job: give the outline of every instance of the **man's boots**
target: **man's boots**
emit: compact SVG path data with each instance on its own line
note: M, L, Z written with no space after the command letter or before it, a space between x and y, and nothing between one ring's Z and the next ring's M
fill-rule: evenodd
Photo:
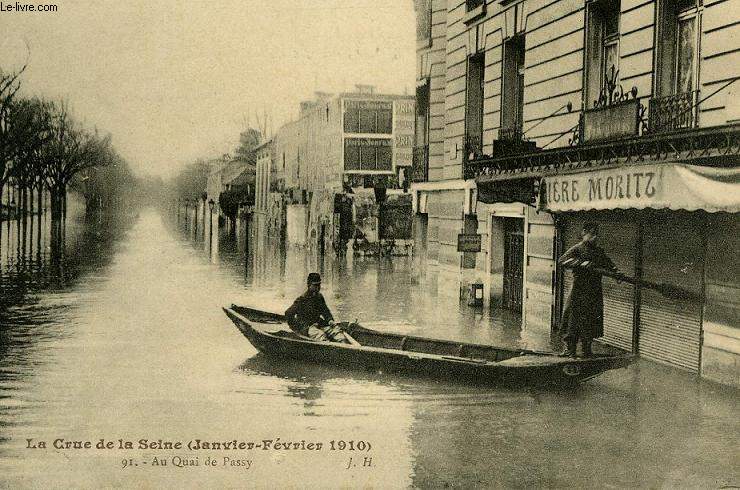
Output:
M570 338L567 342L567 348L558 355L561 357L576 357L577 344L577 340L570 340Z

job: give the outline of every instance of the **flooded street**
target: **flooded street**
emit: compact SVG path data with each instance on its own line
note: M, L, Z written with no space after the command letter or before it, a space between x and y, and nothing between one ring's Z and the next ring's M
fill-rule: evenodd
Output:
M116 232L99 233L93 225L69 224L65 279L45 270L45 254L13 250L2 222L2 304L0 308L0 485L4 488L278 488L290 481L303 487L437 488L441 487L716 488L740 485L740 423L737 391L643 360L627 369L611 371L572 390L548 390L483 388L409 377L355 372L267 358L257 353L220 309L234 302L282 312L303 289L306 272L318 269L324 277L323 292L337 319L358 320L382 330L519 347L549 349L549 336L521 331L513 319L491 318L458 302L456 289L449 295L430 294L444 279L433 270L423 278L413 272L412 259L325 259L322 263L302 252L264 246L246 258L245 243L221 236L218 258L209 259L207 244L150 209ZM321 449L184 450L158 448L168 441L238 441L275 444L281 442L322 443ZM92 441L93 448L67 449L53 447L57 441ZM367 451L340 450L340 441L370 443ZM131 441L132 450L118 447Z

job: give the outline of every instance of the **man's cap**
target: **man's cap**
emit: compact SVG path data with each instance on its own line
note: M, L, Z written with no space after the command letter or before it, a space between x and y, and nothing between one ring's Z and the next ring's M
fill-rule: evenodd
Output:
M309 285L312 284L320 284L321 282L321 277L319 273L313 272L308 274L307 282Z

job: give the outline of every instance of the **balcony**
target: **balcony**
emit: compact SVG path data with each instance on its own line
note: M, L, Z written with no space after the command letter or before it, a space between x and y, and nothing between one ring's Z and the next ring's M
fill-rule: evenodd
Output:
M413 182L424 182L428 181L429 159L429 147L425 145L426 146L416 146L413 150L413 156L410 179Z
M477 135L467 134L464 139L464 151L465 149L464 158L465 162L473 161L484 157L483 150L482 139L482 135L478 134Z
M649 103L648 128L653 133L695 128L697 125L697 103L699 95L699 91L692 91L679 94L662 97L656 97L651 99Z

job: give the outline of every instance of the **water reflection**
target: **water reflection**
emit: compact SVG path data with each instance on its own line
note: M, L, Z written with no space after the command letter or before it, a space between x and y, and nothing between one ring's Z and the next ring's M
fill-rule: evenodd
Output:
M35 263L51 264L47 249L26 254L3 254L3 289L22 291L4 299L0 332L0 487L14 488L79 488L142 487L223 488L301 486L312 488L365 487L381 488L494 487L707 487L740 482L736 466L739 428L736 392L719 388L677 371L647 363L609 373L572 391L469 387L449 382L342 369L260 356L219 309L230 302L283 309L303 290L306 271L323 270L326 299L340 318L358 318L375 328L501 344L532 345L518 326L459 304L454 296L424 290L434 279L411 280L407 260L338 259L313 257L303 251L246 241L246 230L220 231L218 264L211 263L201 221L193 233L150 210L131 225L95 226L71 219L66 233L64 281L56 284L26 272ZM74 439L254 440L275 439L302 441L361 440L373 443L371 468L346 452L294 453L261 450L242 454L254 461L248 474L224 466L183 468L120 467L121 453L25 450L25 439L50 440L59 437ZM139 450L130 455L142 459L182 455L175 451ZM37 276L52 277L58 273L50 270Z

